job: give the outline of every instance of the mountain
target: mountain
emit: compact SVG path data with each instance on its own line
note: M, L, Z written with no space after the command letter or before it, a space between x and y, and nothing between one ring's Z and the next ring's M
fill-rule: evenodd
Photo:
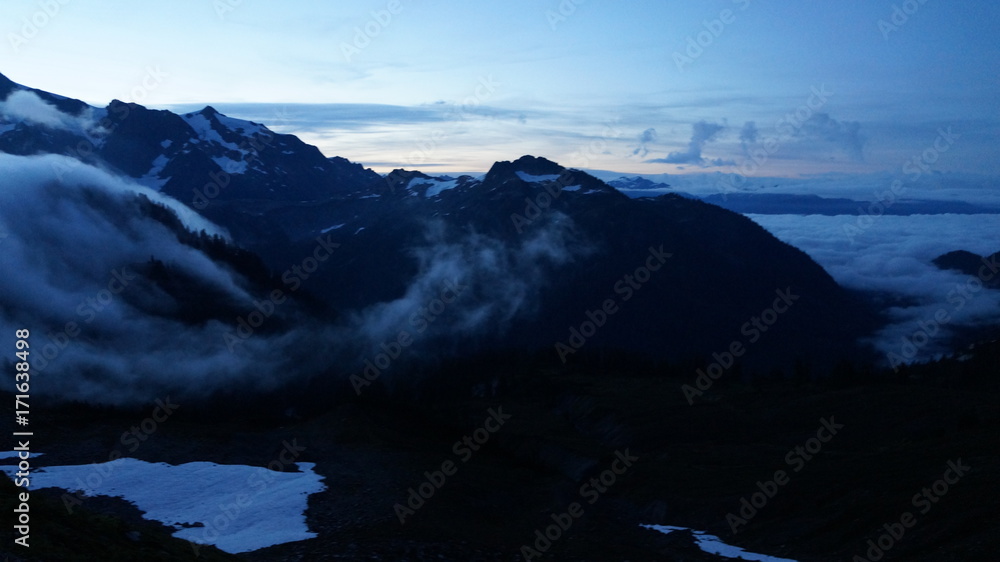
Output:
M673 190L669 184L658 182L654 182L646 178L639 176L629 177L623 176L618 179L607 181L607 184L624 193L646 196L668 192Z
M980 256L974 253L962 250L945 253L931 261L941 270L955 270L967 275L978 278L987 287L996 288L1000 287L1000 277L996 273L1000 259L1000 252L985 256Z
M856 335L875 324L862 305L803 253L779 241L752 221L714 206L672 195L649 200L633 200L592 177L541 158L526 156L514 161L496 163L483 178L453 180L430 197L411 189L429 180L417 175L403 188L366 201L374 208L328 221L342 225L344 260L318 273L314 292L331 295L335 307L366 298L362 293L336 294L321 288L349 278L348 286L360 286L367 277L366 291L378 291L378 300L403 293L406 284L397 274L401 263L383 256L398 256L411 240L421 240L428 220L442 224L445 232L458 236L468 231L500 241L508 247L523 245L525 236L558 239L562 232L580 248L573 262L551 266L543 277L552 280L539 289L537 314L514 320L503 343L533 348L569 341L573 328L578 329L609 297L622 307L586 344L589 350L620 348L676 360L725 351L736 340L754 339L754 356L780 358L787 364L795 357L832 356L831 347L847 350ZM772 336L756 338L755 328L742 328L774 303L776 291L788 289L803 296ZM652 247L672 255L665 264L634 292L626 278L644 265ZM328 218L342 204L333 202L317 214ZM331 225L318 222L310 236ZM417 272L416 263L411 261L406 277ZM307 226L299 220L296 230Z
M0 127L0 150L16 155L56 153L110 171L178 200L227 230L235 243L259 255L289 291L304 287L324 308L345 311L342 339L376 351L405 329L421 335L421 349L451 355L489 349L539 350L565 362L623 351L662 360L690 362L693 371L713 365L759 372L791 368L804 361L830 366L838 359L865 356L857 341L878 327L878 318L859 297L843 289L806 254L780 241L747 218L714 205L671 194L635 200L589 174L532 155L495 163L484 176L438 177L401 169L383 176L341 157L328 158L294 136L274 133L264 125L228 117L210 107L183 115L115 101L103 109L19 86L6 81L5 122ZM430 314L426 309L454 286L463 289L458 305ZM334 260L309 260L318 247L336 248ZM362 366L365 352L348 361L348 371ZM35 114L17 109L28 104Z
M998 547L998 509L988 501L996 483L992 438L1000 427L995 369L1000 352L996 331L952 357L877 372L857 341L882 323L864 297L842 289L816 262L739 213L674 193L635 199L589 174L531 154L493 164L484 175L436 176L400 168L384 176L257 124L228 117L210 108L184 115L116 102L102 109L0 79L0 269L0 334L30 340L32 475L82 469L85 482L66 490L31 482L32 550L0 547L18 560L300 560L304 559L511 560L537 549L559 560L718 560L710 548L771 560L847 560L893 539L893 555L906 560L992 560ZM236 528L274 531L273 519L300 522L312 537L235 555L181 537L217 544ZM321 475L326 490L301 494L307 507L285 510L274 498L287 487L270 479L278 473ZM165 469L200 463L196 479L153 482L119 470L124 457ZM230 489L219 466L254 468L243 494L224 499ZM166 520L120 490L125 486L184 511ZM901 541L901 504L934 509ZM958 253L940 261L968 272L997 257ZM22 489L0 478L0 509L20 510ZM14 362L10 354L0 398L15 403ZM5 416L0 429L12 433L27 430L16 416ZM7 454L0 465L9 475L25 460Z

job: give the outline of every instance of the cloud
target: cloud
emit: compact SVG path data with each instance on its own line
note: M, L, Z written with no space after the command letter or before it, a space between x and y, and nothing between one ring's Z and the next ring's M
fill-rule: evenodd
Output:
M977 284L974 278L952 271L942 271L931 263L934 258L950 251L962 249L986 256L1000 250L1000 236L995 228L1000 215L939 215L883 216L875 219L868 228L852 237L846 236L845 225L857 226L856 216L834 216L752 215L753 219L782 240L802 249L820 264L841 284L848 288L894 295L906 299L890 310L890 322L869 340L880 352L901 354L905 337L910 338L924 325L930 325L940 309L949 315L949 320L919 351L916 360L929 360L937 353L949 352L949 337L957 327L1000 324L1000 291L985 289L974 291Z
M793 136L800 139L804 142L830 146L842 151L853 161L864 162L864 149L867 139L860 132L861 126L859 122L850 122L838 121L832 118L826 113L818 113L813 115L807 120L794 132Z
M228 351L223 335L232 331L232 326L213 319L198 326L179 320L174 312L179 303L159 286L138 274L153 256L179 274L250 313L261 295L248 294L249 283L229 268L182 242L162 223L139 212L142 195L180 211L184 206L149 190L70 159L53 155L26 157L0 153L0 230L8 235L0 241L0 268L9 273L0 278L0 342L12 348L15 329L31 330L32 366L49 382L32 387L41 396L116 404L145 403L167 395L203 398L213 391L238 387L261 390L275 386L283 369L291 377L308 369L311 365L294 365L299 360L309 363L322 354L295 350L312 346L321 349L322 330L307 326L272 335L261 334L245 340L241 354ZM181 220L190 228L222 232L189 210ZM60 176L56 172L73 165L72 172Z
M1 195L30 198L37 195L38 186L52 183L68 186L98 186L101 190L120 195L127 194L140 194L171 209L182 221L187 228L196 232L202 230L228 238L226 230L212 223L177 200L138 184L66 156L59 155L15 156L0 152L0 168L3 172L2 180L6 184Z
M759 136L759 132L754 121L747 121L744 125L740 132L739 138L744 155L749 155L749 147L754 143L756 143Z
M657 140L658 136L655 128L648 128L642 132L639 137L639 145L633 150L632 155L641 157L645 157L649 152L647 146L648 144Z
M646 160L647 163L688 164L695 164L703 167L714 166L735 165L734 161L719 158L706 160L702 154L705 144L713 140L718 133L726 128L722 125L700 121L692 125L692 135L686 151L669 153L665 158L661 158Z
M363 355L378 352L382 343L394 341L402 329L414 335L415 344L410 356L432 347L439 351L458 344L501 335L512 320L536 313L540 293L554 269L591 252L591 247L578 241L573 222L568 216L552 210L546 222L533 224L532 232L511 242L475 233L452 233L440 222L428 223L423 244L410 252L419 265L418 271L401 297L351 313L349 320L338 328L338 341L355 343ZM417 313L430 310L435 312L433 322L427 322ZM433 311L435 301L446 303L440 311Z
M280 104L258 103L214 103L210 105L229 116L266 124L269 128L293 133L300 132L319 132L333 130L349 130L353 131L378 130L387 126L438 125L477 119L499 119L525 125L529 119L536 117L537 113L480 104L466 104L438 101L430 104L407 106L380 104L347 103L339 104ZM205 106L176 105L169 108L179 113L199 110Z
M28 90L15 90L9 94L7 98L0 102L0 117L7 121L16 123L25 122L56 129L62 129L77 133L85 133L94 129L96 123L89 113L79 116L74 116L64 113L38 96L35 92Z
M11 93L0 105L0 112L5 118L16 122L25 121L43 125L53 128L65 128L67 116L60 111L54 106L46 102L33 92L26 90L18 90Z
M348 375L406 329L415 340L404 360L438 357L492 341L514 321L536 313L541 292L559 267L591 251L576 235L572 219L553 210L534 224L531 232L510 240L450 229L439 222L428 223L425 239L409 252L418 269L401 297L354 311L343 311L337 321L324 321L300 309L293 298L277 305L262 327L232 347L226 338L238 335L235 311L196 322L182 319L183 300L216 295L247 320L268 298L228 266L179 241L174 232L142 211L142 196L160 202L176 212L188 229L224 232L183 206L146 188L62 156L17 156L0 154L0 269L15 273L0 277L0 344L12 349L15 330L30 329L35 369L50 382L37 388L41 397L122 405L143 404L169 395L180 401L201 400L217 392L265 392L302 386L303 381L322 375ZM193 281L182 297L152 280L151 257ZM422 325L413 318L423 308L436 316ZM445 300L444 310L434 309Z

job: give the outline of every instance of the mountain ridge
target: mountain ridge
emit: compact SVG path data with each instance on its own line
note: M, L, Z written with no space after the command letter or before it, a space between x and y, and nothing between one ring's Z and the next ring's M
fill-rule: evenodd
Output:
M301 279L302 286L326 305L361 323L350 330L376 338L364 345L378 349L384 334L373 336L366 321L385 327L371 316L380 310L419 310L442 282L469 283L470 291L459 309L428 331L425 346L451 349L509 348L543 350L567 360L603 350L625 350L667 360L711 364L713 356L754 334L753 349L738 361L757 372L786 369L804 358L829 366L839 358L866 356L858 340L877 326L877 317L857 295L843 289L807 255L779 240L747 218L716 206L671 194L637 201L590 174L532 154L496 163L481 177L443 178L401 169L384 176L340 156L329 157L294 136L274 133L264 125L226 116L210 106L183 115L115 101L102 110L93 109L102 126L53 128L22 121L0 134L0 150L18 142L22 153L56 152L119 171L132 180L178 199L230 233L234 241L260 255L271 271L285 271L312 253L318 242L337 245L335 257ZM766 310L779 290L802 296L769 334L746 325ZM617 313L582 343L576 334L595 310L611 300ZM635 284L653 251L672 256L661 271ZM93 140L93 152L81 155L72 148ZM573 353L557 353L561 348L572 342ZM412 328L404 314L398 328Z

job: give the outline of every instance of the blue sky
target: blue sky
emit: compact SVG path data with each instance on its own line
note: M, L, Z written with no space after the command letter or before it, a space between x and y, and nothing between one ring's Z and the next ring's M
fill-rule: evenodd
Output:
M0 3L0 71L17 82L102 105L115 98L155 107L188 110L211 104L228 115L256 120L319 146L328 156L341 155L384 172L399 166L437 172L485 170L493 162L532 153L572 166L648 174L733 171L757 154L759 176L899 171L905 162L931 148L943 129L960 137L930 165L938 171L1000 175L1000 43L996 38L1000 6L988 1L852 0L821 2L742 0L615 2L608 0L512 0L474 3L409 0L338 1L178 0L168 3L101 2L99 6L68 0Z

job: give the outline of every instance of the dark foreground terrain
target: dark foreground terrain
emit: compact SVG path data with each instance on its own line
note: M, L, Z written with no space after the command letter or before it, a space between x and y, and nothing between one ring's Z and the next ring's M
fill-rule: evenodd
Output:
M199 560L522 560L522 545L534 546L537 534L577 502L583 510L541 560L725 560L699 551L688 531L665 535L639 526L643 524L675 525L706 531L750 552L803 561L859 560L886 529L904 529L881 560L992 561L1000 550L1000 507L996 495L1000 464L996 449L1000 426L999 344L993 341L957 358L896 373L861 373L843 365L834 378L816 383L803 371L780 380L746 383L729 372L689 406L680 385L693 383L695 371L637 364L626 367L555 367L525 358L491 358L444 366L422 385L367 389L362 397L335 398L316 412L276 414L263 403L231 403L224 413L207 414L200 406L183 404L131 456L152 462L208 461L266 466L291 442L301 449L297 460L316 463L315 471L325 476L326 491L309 497L308 525L320 537L236 556L202 547ZM124 501L89 497L69 515L59 489L32 492L32 548L10 552L7 560L196 560L191 544L171 537L167 528L140 518L141 512ZM119 436L149 413L65 406L36 413L34 450L47 454L39 464L103 463L111 450L120 449ZM449 460L457 470L401 523L394 508ZM484 425L492 410L504 418L477 452L454 445ZM772 494L761 507L740 523L741 500L763 489ZM11 514L13 486L3 478L2 513ZM580 488L603 472L607 486ZM897 525L907 511L914 517L909 528ZM946 474L950 463L969 469ZM934 483L946 476L954 482L946 487Z

